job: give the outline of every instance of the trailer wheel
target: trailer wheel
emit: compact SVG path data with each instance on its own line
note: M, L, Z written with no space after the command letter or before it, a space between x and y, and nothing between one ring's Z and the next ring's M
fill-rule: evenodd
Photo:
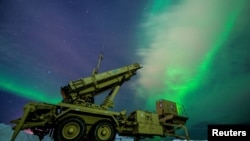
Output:
M85 135L86 129L86 125L84 121L82 119L74 117L70 117L72 118L67 118L63 120L60 122L59 123L55 131L54 136L55 141L78 141L83 140L83 139Z
M91 137L93 141L113 141L115 137L116 133L115 129L111 122L107 121L100 121L102 122L98 122L94 127L94 128L91 133Z

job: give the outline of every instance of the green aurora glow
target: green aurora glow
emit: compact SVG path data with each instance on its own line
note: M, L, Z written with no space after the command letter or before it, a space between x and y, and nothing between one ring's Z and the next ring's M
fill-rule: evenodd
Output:
M196 74L194 75L184 76L186 77L183 82L178 84L172 83L167 79L172 78L174 78L173 79L180 74L188 74L188 69L184 68L186 67L171 66L165 69L165 76L169 76L165 79L164 85L175 92L173 94L169 94L169 91L167 90L160 94L156 95L154 94L155 90L151 90L149 93L152 95L148 98L146 106L147 109L153 109L156 100L161 99L168 99L182 103L185 103L185 98L189 97L188 94L199 87L206 79L207 75L209 75L210 69L211 66L214 60L215 59L213 59L223 46L230 36L231 32L234 28L234 25L237 20L238 17L244 4L244 0L240 0L237 4L232 11L228 12L226 19L224 20L225 26L221 28L219 32L220 34L215 37L214 41L210 46L208 51L199 66L196 67ZM155 18L154 16L162 14L164 12L168 12L169 6L172 1L161 0L159 1L155 1L150 12L152 16L150 16L147 20L152 22ZM150 33L154 33L152 35L153 38L154 34L159 34L154 30L162 30L164 31L165 29L156 29L156 27L152 28L148 27L150 28L145 29ZM161 26L158 26L158 28L161 28ZM139 92L144 90L138 90Z
M237 5L232 13L228 14L228 17L226 21L226 26L222 30L215 41L211 46L210 51L206 55L201 64L197 68L197 74L193 76L192 75L188 76L183 83L177 84L169 83L168 79L164 83L173 90L175 94L171 100L174 100L182 103L184 98L186 97L189 92L199 87L199 86L203 81L205 79L209 72L210 67L214 57L221 47L223 47L223 43L226 42L234 26L234 24L240 12L241 8L244 3L244 0L238 1L238 5ZM0 87L4 90L26 98L35 100L40 101L45 101L51 103L57 103L61 99L53 97L53 99L43 92L35 88L29 87L29 84L25 84L24 82L20 82L20 80L11 79L5 74L1 74ZM154 20L154 16L161 14L168 11L173 1L169 0L158 0L149 5L152 5L150 12L151 16L148 20L150 21ZM181 74L185 74L189 71L181 67L172 66L167 68L164 75L175 78L176 75ZM155 100L159 99L164 98L168 99L169 92L167 90L160 95L154 95L154 89L150 92L155 96L149 98L148 102L147 107L154 107ZM153 30L150 27L149 30ZM158 30L164 30L163 28ZM140 91L140 87L139 89L138 91Z
M14 78L14 77L10 79L10 76L9 78L7 73L6 75L1 75L0 88L6 91L22 97L26 98L30 100L34 100L37 101L50 103L54 104L58 103L61 99L60 99L53 97L47 96L49 95L45 93L40 89L32 88L30 84Z

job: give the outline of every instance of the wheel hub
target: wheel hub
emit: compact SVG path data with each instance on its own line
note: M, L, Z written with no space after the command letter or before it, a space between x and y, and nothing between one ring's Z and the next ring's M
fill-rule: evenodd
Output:
M104 129L101 133L104 137L107 133L106 129L105 131Z
M100 138L104 140L105 140L109 139L112 133L111 134L111 130L108 126L104 125L100 127L97 134L99 137Z
M73 139L79 135L80 131L80 126L77 124L73 122L68 122L70 123L67 123L64 127L62 131L62 135L63 135L65 139Z
M74 133L74 128L69 128L68 131L69 135L70 134Z

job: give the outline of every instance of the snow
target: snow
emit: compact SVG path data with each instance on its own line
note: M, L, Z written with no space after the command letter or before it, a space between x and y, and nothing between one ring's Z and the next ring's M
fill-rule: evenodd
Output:
M6 141L10 140L12 135L14 131L13 131L11 126L9 125L5 125L7 124L0 123L0 141ZM15 140L16 141L39 141L39 140L38 136L31 134L32 133L28 130L26 131L20 131ZM122 137L117 135L116 137L116 141L133 141L133 139L131 138L126 137ZM49 135L45 136L42 140L43 141L53 141L53 137L52 139Z
M12 135L14 131L12 129L11 125L7 125L3 123L0 123L0 141L6 141L10 140ZM16 141L39 141L39 140L38 136L31 134L32 133L28 130L26 131L20 131L15 140ZM115 141L133 141L133 138L128 137L124 137L120 136L117 135ZM48 136L46 136L41 140L44 141L55 141L51 137L47 135ZM184 140L174 139L173 141L186 141ZM201 141L208 141L206 140L198 140ZM189 140L192 141L194 140Z
M11 126L9 125L5 125L7 124L0 123L0 141L6 141L10 140L12 135L14 131L13 131ZM16 141L39 141L39 140L38 136L33 135L33 134L25 132L26 131L20 131L15 140ZM48 136L45 136L43 140L41 141L53 141L53 139Z

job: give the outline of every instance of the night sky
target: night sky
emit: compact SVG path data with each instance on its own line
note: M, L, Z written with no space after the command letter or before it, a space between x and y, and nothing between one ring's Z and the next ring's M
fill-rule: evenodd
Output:
M250 124L250 51L250 1L246 0L157 0L153 1L149 0L43 0L39 1L29 0L0 0L0 100L1 106L0 123L6 123L21 116L23 112L23 106L28 102L32 101L52 103L56 104L61 101L60 87L67 85L69 81L89 76L97 63L99 54L103 52L104 57L99 72L105 71L134 63L140 63L143 67L131 80L123 85L115 100L115 111L126 109L128 114L134 110L138 109L155 112L155 101L161 99L167 99L183 105L189 118L187 125L192 139L204 139L207 135L207 124ZM97 103L102 102L104 95L97 97Z

